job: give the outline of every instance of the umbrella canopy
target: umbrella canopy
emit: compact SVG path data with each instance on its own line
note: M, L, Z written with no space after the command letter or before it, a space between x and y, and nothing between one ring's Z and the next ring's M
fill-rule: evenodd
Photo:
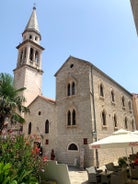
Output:
M138 146L138 135L131 132L132 131L123 130L125 129L120 129L120 130L113 132L113 134L112 135L102 139L96 142L89 144L89 148L92 149L99 149L116 148L124 148Z

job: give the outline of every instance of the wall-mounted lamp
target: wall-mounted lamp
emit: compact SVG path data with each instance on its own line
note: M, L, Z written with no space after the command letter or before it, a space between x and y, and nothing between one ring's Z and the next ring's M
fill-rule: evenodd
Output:
M92 132L93 139L94 137L96 140L97 136L97 133L94 129Z

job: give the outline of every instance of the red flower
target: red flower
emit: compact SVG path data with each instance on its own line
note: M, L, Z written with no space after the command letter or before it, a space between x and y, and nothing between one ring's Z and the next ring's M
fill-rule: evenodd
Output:
M10 128L9 133L12 133L14 131L11 129Z
M36 147L35 150L36 153L39 153L40 152L40 148Z
M26 141L26 145L30 145L29 141Z
M46 162L48 158L46 157L48 156L44 156L43 159L44 162Z
M35 150L33 148L32 153L33 154L35 154Z

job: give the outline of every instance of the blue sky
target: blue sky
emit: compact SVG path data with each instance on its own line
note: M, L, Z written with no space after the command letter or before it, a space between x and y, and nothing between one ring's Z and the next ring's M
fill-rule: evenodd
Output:
M137 36L129 0L21 0L23 1L15 0L6 0L1 1L0 10L0 34L1 46L0 53L1 57L0 72L9 73L13 75L13 70L16 66L17 56L18 53L16 47L22 40L22 33L31 15L34 2L36 3L37 15L40 30L42 37L41 45L45 48L42 58L44 74L43 75L43 95L51 98L55 98L55 79L54 75L56 72L70 55L89 61L100 69L121 85L130 92L138 93L138 74L137 70L138 66L138 38Z

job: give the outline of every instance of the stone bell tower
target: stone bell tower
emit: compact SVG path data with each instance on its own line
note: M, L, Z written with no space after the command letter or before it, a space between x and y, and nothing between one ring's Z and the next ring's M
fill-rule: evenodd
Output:
M42 94L42 73L43 75L42 66L42 51L45 49L40 45L41 35L39 29L36 12L36 8L34 7L33 6L33 10L29 20L22 35L23 40L22 41L16 48L18 49L18 56L16 68L14 70L14 84L16 89L18 89L24 87L27 89L23 91L21 95L23 95L26 99L25 106L28 106L37 96Z

